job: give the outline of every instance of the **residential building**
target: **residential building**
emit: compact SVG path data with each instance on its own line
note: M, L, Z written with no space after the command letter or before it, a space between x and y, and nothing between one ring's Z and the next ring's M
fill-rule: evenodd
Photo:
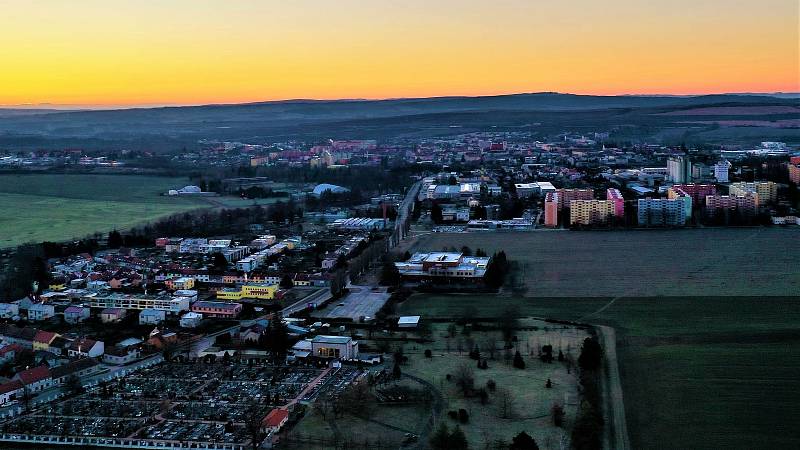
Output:
M749 192L744 195L715 195L706 197L706 214L710 217L716 217L722 214L727 215L732 214L736 214L743 218L752 217L758 213L758 204L759 206L758 194L753 192Z
M756 182L740 182L729 184L729 195L734 196L742 196L748 193L753 193L757 194L757 207L762 205L775 203L777 200L778 184L771 181L758 181Z
M138 360L140 356L140 350L138 346L128 346L124 347L114 346L107 349L106 350L103 355L103 362L107 364L118 365L125 365Z
M790 163L788 168L789 172L789 178L791 182L796 184L800 184L800 164L792 164Z
M138 310L151 309L163 310L170 314L177 314L183 311L189 310L191 298L183 296L173 296L164 294L152 295L138 295L114 293L87 297L85 299L93 308L118 308Z
M278 408L274 408L276 409L271 410L264 419L262 424L262 428L266 433L271 434L277 433L285 424L288 420L289 414L287 410Z
M179 278L169 279L165 280L164 283L168 289L173 290L190 290L194 288L195 283L195 279L191 277L177 277Z
M265 283L246 283L237 288L223 288L217 291L216 296L217 300L236 301L246 298L265 300L269 300L274 298L276 293L279 288L279 284Z
M615 206L614 202L607 200L572 200L570 203L570 225L583 225L587 226L596 225L607 225L615 213Z
M208 317L232 319L236 317L241 313L242 305L238 303L206 301L197 301L191 305L191 312L200 313Z
M691 162L688 156L676 156L668 158L667 165L669 180L675 183L688 183L692 181L692 167Z
M46 365L42 365L19 372L12 379L20 381L28 392L35 393L46 389L50 387L54 384L49 369Z
M679 198L669 199L657 199L647 198L638 200L638 222L639 226L651 227L654 226L683 226L686 222L686 213L683 200ZM690 200L690 197L684 197Z
M693 204L703 205L705 201L705 197L709 195L714 195L717 193L716 186L712 184L698 184L695 183L691 184L676 184L668 189L668 198L674 198L683 193L691 197Z
M358 342L347 336L334 336L318 335L311 339L311 354L316 357L321 358L326 358L350 360L358 358L359 352L359 347Z
M53 305L41 303L31 305L28 309L27 316L29 321L40 321L47 320L55 316L55 309Z
M624 209L625 201L620 191L614 188L611 188L606 191L607 200L613 202L614 206L614 213L615 217L620 218L624 218Z
M42 330L38 330L34 338L32 346L32 351L48 351L51 343L59 336L57 333Z
M98 357L104 354L104 342L85 337L81 337L71 342L68 349L68 356L73 357Z
M569 208L572 200L591 200L595 197L592 189L558 189L545 195L545 226L552 227L557 227L559 224L561 211L565 208Z
M139 325L156 325L161 323L165 320L166 312L162 310L150 309L143 309L139 314Z
M16 402L23 397L25 388L22 382L18 380L13 380L0 384L0 407L2 407Z
M727 183L729 180L729 170L732 164L728 161L723 159L714 165L714 177L718 183Z
M15 317L19 316L19 306L14 303L0 303L0 318L5 319L11 319Z
M122 308L104 308L100 314L100 318L102 323L117 323L121 321L126 315L126 310Z
M201 322L203 318L202 314L194 312L187 312L181 316L179 323L180 326L184 328L194 328L198 326Z
M75 377L82 378L96 373L104 369L94 357L83 357L80 359L71 361L50 369L50 373L53 380L53 385L64 385L70 377Z
M64 312L64 319L66 323L73 324L81 323L89 318L91 314L91 308L84 306L74 305L66 308Z

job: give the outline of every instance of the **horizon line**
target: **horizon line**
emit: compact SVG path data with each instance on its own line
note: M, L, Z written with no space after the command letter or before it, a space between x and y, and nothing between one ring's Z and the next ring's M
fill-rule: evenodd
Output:
M337 98L290 98L259 100L224 102L172 103L146 103L104 104L80 103L36 103L0 104L0 110L50 110L54 111L89 110L114 110L168 108L179 107L224 106L278 103L305 102L370 102L412 100L424 100L458 98L485 98L524 95L534 95L549 94L598 97L692 97L727 95L765 96L800 96L800 91L792 92L777 91L773 92L729 92L695 93L631 93L609 94L578 94L569 92L547 91L537 91L533 92L517 92L494 94L472 95L442 95L411 97Z

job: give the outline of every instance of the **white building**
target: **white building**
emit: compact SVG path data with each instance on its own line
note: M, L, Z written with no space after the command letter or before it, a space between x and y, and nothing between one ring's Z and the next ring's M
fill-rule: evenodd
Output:
M181 316L179 323L181 327L186 328L194 328L199 325L203 318L202 314L193 312L188 312Z
M722 183L727 183L729 180L729 170L732 164L728 161L723 159L714 165L714 176L717 182Z
M0 318L7 319L11 319L19 315L19 306L14 303L0 303Z
M678 198L670 199L661 198L657 199L646 198L638 200L638 222L639 226L685 226L686 216L683 200Z
M31 305L27 312L27 316L29 321L39 321L46 320L55 316L55 309L53 305L40 303Z
M165 320L166 313L162 310L150 309L143 309L139 314L139 325L155 325L159 324Z
M347 336L333 336L319 335L311 339L311 354L316 357L323 358L343 359L348 360L358 358L359 352L358 342Z

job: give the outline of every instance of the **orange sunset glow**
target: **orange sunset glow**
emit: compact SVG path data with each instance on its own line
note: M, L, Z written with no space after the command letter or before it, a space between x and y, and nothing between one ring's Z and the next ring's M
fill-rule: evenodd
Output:
M492 94L545 91L591 94L688 94L730 92L792 92L800 90L797 0L683 0L652 2L638 0L547 2L531 1L311 1L183 1L38 1L0 1L0 104L133 105L227 103L296 98L378 98Z

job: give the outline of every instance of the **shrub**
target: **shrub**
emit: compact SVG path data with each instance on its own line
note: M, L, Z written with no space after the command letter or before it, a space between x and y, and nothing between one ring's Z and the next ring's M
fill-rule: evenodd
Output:
M469 422L469 415L467 411L462 408L458 410L458 419L460 423L465 424Z
M494 391L496 388L496 383L495 381L490 379L490 380L487 381L486 386L490 391Z
M424 352L424 356L427 358L432 358L432 353L430 349L426 349Z

